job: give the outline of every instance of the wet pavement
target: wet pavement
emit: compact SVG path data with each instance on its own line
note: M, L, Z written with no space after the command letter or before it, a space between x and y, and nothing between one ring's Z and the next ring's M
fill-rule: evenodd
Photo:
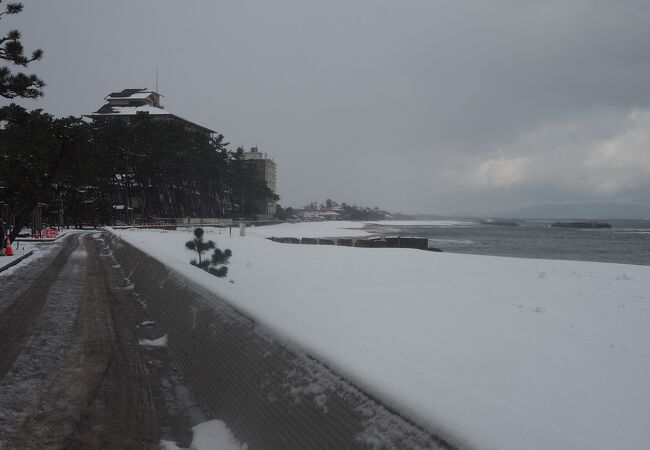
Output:
M181 373L165 347L146 347L138 345L139 339L156 339L155 327L142 325L150 319L130 288L130 283L98 233L71 234L53 246L51 251L5 275L0 274L2 289L0 296L0 450L40 448L47 449L157 449L161 439L178 442L180 446L189 446L192 426L205 420L205 416L187 388Z

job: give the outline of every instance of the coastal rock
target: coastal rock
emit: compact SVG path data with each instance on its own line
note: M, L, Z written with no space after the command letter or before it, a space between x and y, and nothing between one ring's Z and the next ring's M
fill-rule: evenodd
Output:
M515 226L513 227L519 226L519 223L518 223L514 221L498 220L493 220L489 219L487 220L481 221L480 223L484 225L507 226Z
M607 223L597 222L555 222L549 226L554 227L574 228L583 229L593 229L608 228L612 228L611 224Z

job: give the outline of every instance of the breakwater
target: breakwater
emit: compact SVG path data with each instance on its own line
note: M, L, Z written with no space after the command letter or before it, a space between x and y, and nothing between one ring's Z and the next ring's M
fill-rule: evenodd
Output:
M430 247L428 238L414 237L389 236L387 237L355 238L309 238L305 237L301 238L289 237L270 237L269 240L280 243L313 245L332 245L365 248L404 248L434 251L442 251L441 249Z

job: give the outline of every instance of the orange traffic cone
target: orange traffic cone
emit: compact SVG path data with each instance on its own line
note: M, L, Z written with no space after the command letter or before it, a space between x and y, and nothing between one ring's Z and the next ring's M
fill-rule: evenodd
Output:
M9 237L6 237L4 241L5 251L5 255L8 256L12 256L14 255L12 246Z

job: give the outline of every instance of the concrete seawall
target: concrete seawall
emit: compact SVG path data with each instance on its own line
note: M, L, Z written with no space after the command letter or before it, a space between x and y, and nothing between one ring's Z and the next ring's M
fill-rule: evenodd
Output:
M389 409L298 348L279 342L272 332L244 315L222 300L197 288L189 281L111 233L106 238L117 260L134 285L135 293L155 322L158 333L168 335L168 347L183 372L200 406L214 418L224 421L238 439L248 444L249 449L277 449L290 450L375 448L379 449L426 448L453 448L436 435Z
M267 237L270 241L281 243L316 245L332 245L367 248L398 248L417 249L442 252L440 248L429 247L429 238L411 237L389 236L387 237L376 237L340 238L336 239L332 238L310 238L304 237L300 238L290 237Z

